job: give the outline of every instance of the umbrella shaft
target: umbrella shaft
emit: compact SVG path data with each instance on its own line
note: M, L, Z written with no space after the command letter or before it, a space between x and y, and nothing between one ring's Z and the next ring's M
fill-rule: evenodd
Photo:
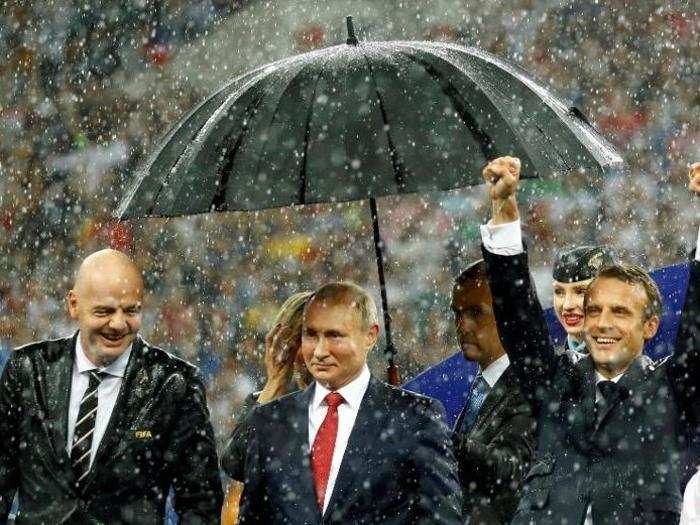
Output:
M379 280L386 339L386 352L392 359L396 352L394 346L391 331L391 317L388 310L388 304L385 281L382 246L383 246L379 230L377 204L375 198L369 198L373 229L373 233Z

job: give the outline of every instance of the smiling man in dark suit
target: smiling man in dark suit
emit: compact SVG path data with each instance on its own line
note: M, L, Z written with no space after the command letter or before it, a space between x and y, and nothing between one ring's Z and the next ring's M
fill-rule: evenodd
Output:
M520 160L508 156L492 161L482 172L488 186L493 210L491 221L482 227L483 250L499 333L523 392L533 405L538 421L538 443L534 462L525 479L522 496L512 523L521 524L639 524L678 523L681 507L680 483L682 454L700 414L700 268L697 252L690 264L690 278L673 355L655 364L642 354L645 343L653 338L659 327L662 303L658 288L647 272L638 267L616 264L600 270L584 293L584 335L588 354L577 361L553 351L542 310L529 276L527 254L522 241L516 195L520 176ZM700 194L700 169L695 177L691 171L690 190Z
M391 387L372 378L366 363L368 353L376 343L379 329L373 300L365 290L351 283L330 283L315 292L305 310L301 352L315 381L309 388L255 408L246 423L250 430L245 464L228 462L228 474L245 483L239 521L245 525L276 523L299 524L461 524L461 493L448 429L443 419L444 409L434 400Z
M69 312L80 328L72 338L33 343L14 351L0 379L0 520L6 520L15 492L19 498L19 521L29 524L62 523L115 523L162 524L168 490L175 489L175 507L183 524L217 523L222 501L215 448L203 386L193 366L145 342L139 336L143 283L139 270L125 254L112 250L101 250L84 259L68 297Z
M510 522L518 501L520 485L534 453L535 429L536 425L531 408L520 389L498 334L491 296L487 281L484 260L478 260L462 271L454 284L451 305L455 318L455 327L462 352L466 360L479 364L479 371L472 384L467 402L455 425L454 439L464 500L464 514L470 525L496 525Z

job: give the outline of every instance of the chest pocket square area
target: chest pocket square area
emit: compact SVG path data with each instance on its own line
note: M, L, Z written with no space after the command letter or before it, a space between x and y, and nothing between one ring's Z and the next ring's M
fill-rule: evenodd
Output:
M141 440L148 440L152 439L152 432L149 430L135 430L134 433L134 438Z

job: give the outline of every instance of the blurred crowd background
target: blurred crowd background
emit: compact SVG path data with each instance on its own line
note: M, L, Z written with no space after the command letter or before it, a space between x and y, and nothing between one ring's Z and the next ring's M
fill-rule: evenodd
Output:
M214 88L232 76L271 60L344 41L344 15L353 13L360 38L446 40L485 49L515 61L578 108L620 149L629 166L627 175L591 182L584 173L561 180L535 181L525 185L526 226L535 246L531 253L540 294L548 302L550 262L556 249L574 243L600 241L615 245L625 257L652 268L681 262L696 238L698 214L685 189L687 164L700 159L700 17L692 2L659 0L561 1L511 0L492 2L434 0L411 3L392 1L255 2L162 0L51 0L31 2L8 0L0 10L0 344L0 367L10 349L35 339L68 335L74 330L65 312L65 297L78 261L95 249L110 245L128 251L144 270L148 289L142 333L148 340L197 363L205 374L215 429L223 440L245 395L262 384L262 340L279 305L293 292L310 289L328 280L351 279L379 295L369 210L366 202L116 224L109 218L140 163L167 129ZM382 235L386 243L388 293L401 374L405 380L456 351L448 302L453 277L479 253L478 225L488 213L482 187L446 193L383 199L379 202ZM372 369L383 375L382 348L373 353Z

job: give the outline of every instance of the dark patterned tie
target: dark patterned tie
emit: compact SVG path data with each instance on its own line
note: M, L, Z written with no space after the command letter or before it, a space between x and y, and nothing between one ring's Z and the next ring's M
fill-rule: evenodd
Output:
M612 381L606 380L598 382L597 386L601 393L602 397L607 404L612 404L616 402L621 395L621 387L616 383Z
M95 426L98 403L98 386L107 374L93 370L89 370L89 385L81 401L72 444L70 457L73 470L75 474L78 486L88 473L90 468L90 454L92 446L92 440Z
M467 405L467 410L463 421L462 428L462 433L468 433L476 421L477 417L490 388L487 382L481 374L480 372L475 379L472 387Z

